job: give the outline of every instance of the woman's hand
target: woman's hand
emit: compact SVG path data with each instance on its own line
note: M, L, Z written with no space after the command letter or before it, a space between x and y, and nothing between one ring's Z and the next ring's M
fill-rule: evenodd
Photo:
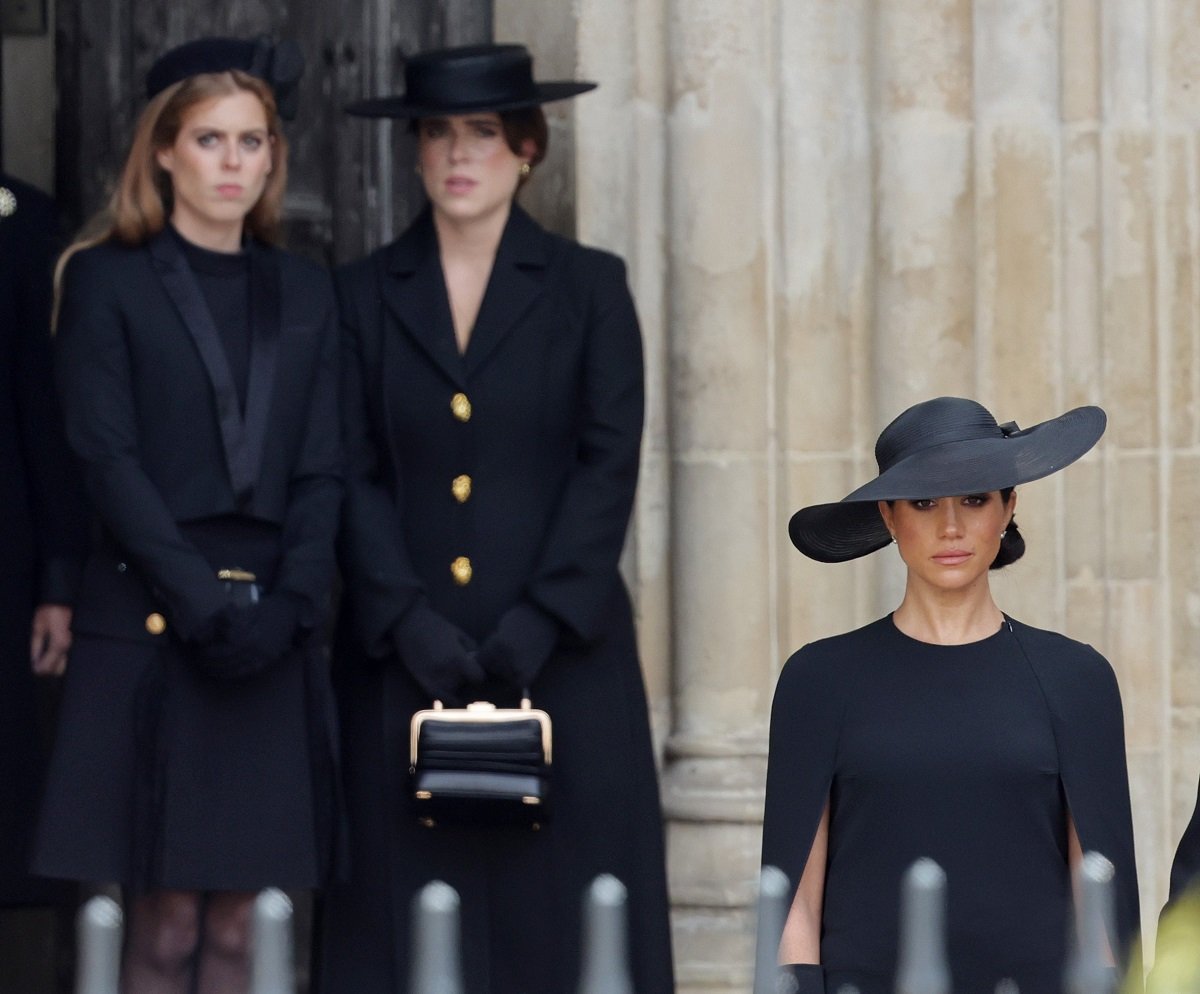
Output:
M301 602L297 596L286 592L274 592L256 603L244 606L231 606L223 613L210 640L198 648L195 657L200 667L211 676L226 680L242 680L261 673L285 657L293 647L300 629Z
M71 629L72 609L66 605L44 604L38 607L33 616L31 630L31 666L34 674L40 676L59 676L65 671L68 653L72 640Z
M394 633L395 646L401 661L433 701L439 700L452 705L461 704L460 692L463 685L482 682L486 672L476 657L476 645L472 639L422 600L411 608L396 626Z
M542 667L549 658L558 640L559 626L556 620L530 602L521 602L502 616L495 631L487 638L479 649L478 660L487 673L521 690L529 689Z

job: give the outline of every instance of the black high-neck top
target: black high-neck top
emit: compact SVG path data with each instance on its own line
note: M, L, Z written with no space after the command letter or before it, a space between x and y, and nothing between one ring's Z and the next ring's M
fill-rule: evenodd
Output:
M195 276L220 337L238 394L241 410L245 410L250 359L251 332L250 267L249 253L244 250L236 252L220 252L201 247L187 240L172 226L167 226L180 246L189 265Z

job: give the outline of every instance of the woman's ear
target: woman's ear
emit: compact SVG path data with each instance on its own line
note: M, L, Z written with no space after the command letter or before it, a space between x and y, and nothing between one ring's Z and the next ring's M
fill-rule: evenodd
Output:
M886 527L895 539L895 533L893 513L891 505L886 501L881 500L877 502L877 507Z
M1015 509L1017 502L1017 491L1014 489L1011 493L1007 505L1007 519L1005 525L1005 529L1011 523L1015 514Z
M530 138L525 138L522 143L522 150L519 158L526 163L531 163L537 152L537 144Z
M156 161L161 168L168 173L172 172L173 162L173 149L169 146L155 151L155 157Z

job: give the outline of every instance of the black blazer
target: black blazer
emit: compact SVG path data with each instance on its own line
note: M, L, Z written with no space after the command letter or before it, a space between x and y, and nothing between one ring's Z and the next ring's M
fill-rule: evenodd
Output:
M229 367L199 288L177 244L165 231L140 248L109 242L80 252L68 263L58 331L57 370L68 438L81 462L89 494L112 542L99 546L87 565L75 618L76 630L146 639L146 609L163 610L173 631L185 637L225 604L226 595L209 562L180 526L203 519L236 516L280 527L283 555L274 586L303 596L310 625L324 609L334 566L332 551L342 489L341 449L338 433L336 317L332 290L325 270L277 249L251 243L252 344L245 414L241 410Z
M428 210L395 242L338 273L343 326L343 393L348 475L343 537L347 611L371 656L390 651L390 630L419 595L477 639L489 633L504 610L526 597L557 618L567 633L585 642L599 639L620 582L618 564L636 486L643 413L643 376L640 332L621 259L544 231L514 205L465 355L457 349L432 218Z

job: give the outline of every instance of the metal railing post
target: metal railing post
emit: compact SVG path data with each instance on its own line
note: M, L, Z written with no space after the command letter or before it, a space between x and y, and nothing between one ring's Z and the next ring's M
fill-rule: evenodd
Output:
M628 944L626 906L627 894L625 886L612 875L604 874L597 877L589 887L585 901L582 965L578 994L633 994L634 989L628 959Z
M268 887L258 894L254 902L253 919L251 976L251 994L295 994L292 947L292 926L293 908L290 899L280 890Z
M786 904L789 894L789 881L785 873L772 865L761 868L759 880L753 994L774 994L779 971L778 950L788 910Z
M1115 871L1112 863L1098 852L1087 852L1076 871L1079 902L1077 927L1064 984L1067 994L1114 994L1118 986L1118 975L1113 963L1115 951L1111 949L1109 937L1113 934L1114 909L1113 882Z
M119 906L111 897L95 896L86 902L78 913L78 958L76 976L76 994L118 994L122 947L123 915Z
M411 979L411 994L464 994L460 956L459 894L449 885L440 881L433 881L425 886L415 897Z
M902 885L899 956L896 980L896 994L950 994L950 975L947 963L945 936L945 902L946 874L933 859L923 858L918 860L906 871Z

